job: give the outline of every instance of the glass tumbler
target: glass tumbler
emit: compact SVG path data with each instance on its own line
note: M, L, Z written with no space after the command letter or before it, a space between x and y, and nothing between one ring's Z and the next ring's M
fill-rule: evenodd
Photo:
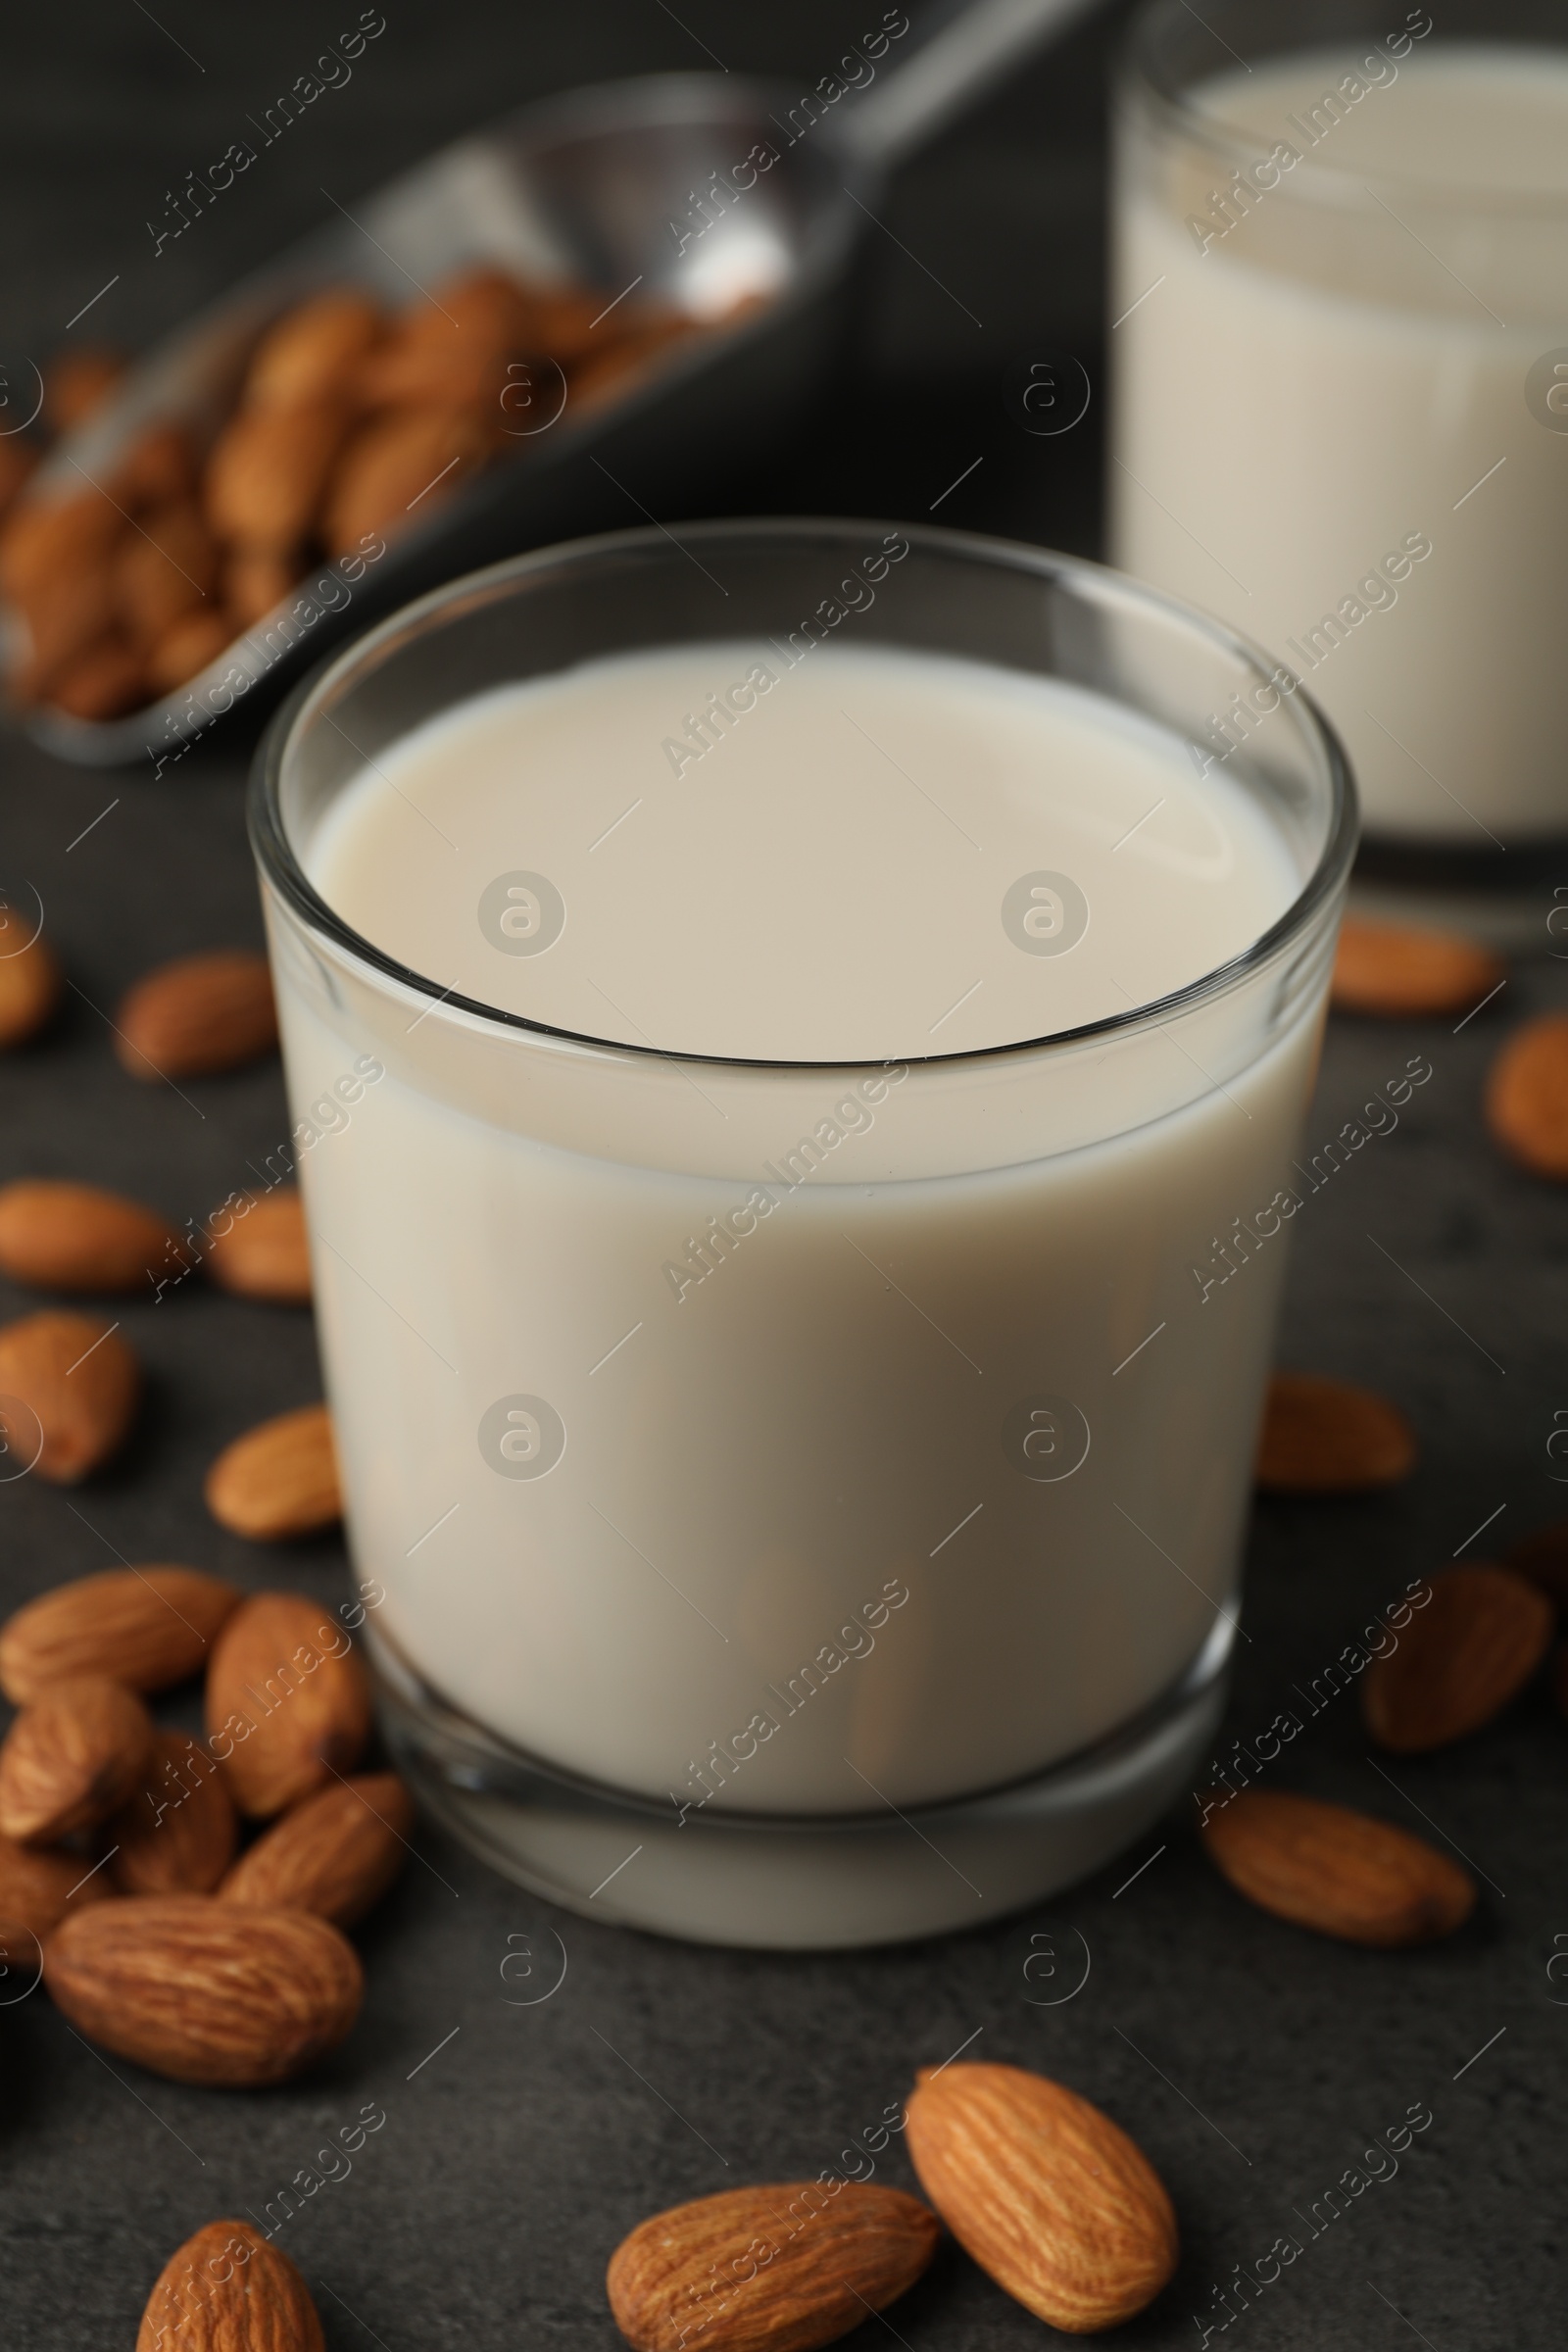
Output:
M1357 890L1543 951L1568 831L1568 677L1555 639L1568 593L1568 50L1561 12L1533 0L1458 0L1433 15L1355 0L1222 0L1200 12L1158 0L1134 22L1117 94L1112 325L1111 559L1127 570L1220 615L1271 649L1322 703L1353 760L1364 825ZM1217 707L1209 738L1221 749L1247 721Z
M1355 820L1345 760L1312 705L1230 630L1099 567L1021 546L916 529L856 624L865 643L1069 681L1178 735L1204 776L1209 712L1240 697L1260 720L1223 769L1263 814L1297 895L1251 947L1161 1002L1026 1044L858 1065L699 1058L555 1030L459 995L351 931L311 884L312 843L343 792L408 731L470 696L603 656L711 639L717 574L727 631L785 642L885 526L783 519L634 532L535 553L439 590L351 647L282 710L259 758L251 801L352 1556L385 1593L366 1625L391 1742L426 1802L503 1872L564 1904L690 1938L774 1946L840 1946L924 1935L1017 1907L1097 1866L1157 1817L1199 1764L1222 1709L1253 1450L1296 1195L1290 1165L1309 1090Z

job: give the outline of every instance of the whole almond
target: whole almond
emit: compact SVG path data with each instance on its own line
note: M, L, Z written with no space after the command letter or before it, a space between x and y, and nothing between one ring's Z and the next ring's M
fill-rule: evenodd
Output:
M1211 1858L1236 1890L1264 1910L1316 1933L1378 1948L1395 1948L1436 1940L1457 1930L1473 1909L1477 1890L1467 1874L1436 1848L1391 1824L1334 1804L1293 1794L1247 1790L1211 1804L1200 1835Z
M136 1360L115 1327L74 1312L45 1310L0 1328L0 1429L17 1471L32 1465L50 1483L75 1484L115 1453L130 1428L139 1396L140 1375Z
M1502 1566L1466 1563L1431 1577L1431 1599L1396 1636L1397 1647L1371 1660L1362 1683L1363 1719L1374 1740L1393 1752L1415 1753L1442 1746L1481 1727L1509 1703L1541 1666L1552 1639L1555 1612L1546 1596L1524 1577Z
M238 1841L238 1823L233 1803L218 1764L202 1744L182 1732L158 1731L134 1794L104 1826L102 1840L113 1855L106 1868L116 1886L124 1894L213 1893L232 1864Z
M53 950L40 933L34 936L24 911L0 899L0 1051L24 1044L43 1027L58 1004L64 979Z
M459 408L428 405L398 409L368 424L346 449L327 495L321 533L330 555L351 554L368 532L389 534L419 525L482 461L489 447L488 426ZM499 392L505 381L504 369L497 368L495 426L500 427Z
M285 408L308 407L341 390L350 372L382 331L382 311L368 295L353 288L334 288L306 300L285 315L264 334L252 359L244 392L247 402L257 407Z
M298 1190L289 1186L262 1196L242 1196L238 1203L228 1202L209 1220L208 1272L221 1288L244 1297L281 1303L309 1303L313 1292L304 1210Z
M92 1827L126 1800L147 1760L153 1740L153 1727L141 1699L121 1685L102 1675L84 1675L52 1684L18 1714L0 1747L0 1833L24 1844L49 1845L75 1832Z
M266 1592L247 1600L227 1622L216 1644L206 1686L206 1718L210 1740L241 1811L254 1818L269 1818L354 1769L370 1736L371 1704L368 1678L343 1628L322 1605L291 1592Z
M324 2352L320 2320L301 2276L287 2255L247 2222L218 2220L196 2232L170 2258L149 2298L138 2331L136 2352Z
M637 2352L672 2352L695 2337L710 2352L805 2352L835 2340L906 2292L928 2267L940 2238L940 2226L930 2210L905 2191L862 2183L791 2182L727 2191L670 2209L640 2224L617 2247L609 2264L606 2288L616 2325Z
M204 1490L209 1508L221 1525L253 1541L276 1541L302 1536L334 1523L341 1515L342 1505L330 1417L324 1404L296 1409L262 1424L232 1442L212 1464Z
M1492 1133L1507 1153L1531 1173L1558 1180L1568 1179L1568 1014L1543 1014L1514 1031L1494 1058L1487 1082L1485 1112Z
M164 1217L139 1203L94 1186L62 1180L24 1178L0 1189L0 1270L17 1282L59 1291L143 1291L152 1273L183 1264L179 1236Z
M233 950L200 954L176 959L148 974L127 993L117 1013L117 1054L129 1074L144 1079L212 1075L236 1068L274 1049L277 1034L275 1005L266 959L252 952Z
M1256 1483L1263 1491L1296 1494L1358 1494L1396 1483L1409 1475L1417 1457L1414 1436L1398 1408L1376 1393L1322 1376L1277 1372L1270 1382L1255 1470Z
M1170 2278L1178 2259L1177 2226L1170 2199L1157 2174L1131 2138L1094 2104L1054 2081L1005 2065L953 2064L921 2071L906 2107L907 2145L922 2185L958 2242L1006 2292L1064 2332L1091 2333L1119 2324L1145 2308Z
M100 1572L61 1585L21 1607L0 1628L0 1688L15 1704L25 1704L51 1683L82 1673L107 1674L130 1689L151 1694L190 1678L204 1666L213 1639L242 1598L237 1589L198 1569L158 1564Z
M219 581L219 554L202 514L191 498L182 498L147 512L135 530L124 537L115 557L115 596L120 621L133 643L145 648L155 644L176 621L212 603Z
M112 1891L105 1873L96 1870L78 1854L30 1849L0 1836L0 1937L20 1926L42 1944L66 1913L69 1904L83 1905L107 1898ZM9 1955L19 1966L24 1964L24 1955L15 1951Z
M1504 978L1504 965L1493 952L1455 935L1347 916L1342 924L1330 998L1337 1010L1392 1017L1463 1012L1478 1004Z
M349 423L349 412L341 400L324 399L308 406L252 406L241 410L227 424L215 446L205 479L208 520L220 540L285 556L307 537Z
M344 1929L354 1924L386 1893L406 1860L413 1820L413 1802L398 1776L385 1773L353 1777L327 1787L294 1806L258 1838L230 1870L220 1890L222 1899L250 1906L304 1910L326 1918Z
M299 1912L245 1910L203 1895L126 1896L66 1917L45 1947L45 1984L66 2018L91 2040L176 2082L242 2087L291 2080L341 2041L353 2026L363 1998L363 1975L357 1956L342 1935L325 1921Z

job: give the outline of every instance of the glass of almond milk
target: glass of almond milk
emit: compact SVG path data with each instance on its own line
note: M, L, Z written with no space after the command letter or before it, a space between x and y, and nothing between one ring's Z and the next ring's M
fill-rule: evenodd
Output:
M851 1945L928 1934L1015 1908L1105 1862L1200 1775L1224 1697L1254 1439L1298 1185L1293 1170L1354 830L1351 790L1335 738L1281 664L1153 591L1038 549L872 523L786 520L636 532L530 555L427 597L345 653L282 711L257 768L253 811L352 1552L387 1594L368 1629L392 1742L428 1803L505 1873L570 1907L693 1938L772 1946ZM1257 722L1224 762L1206 749L1209 712L1241 701Z
M1285 662L1329 712L1354 762L1366 832L1357 883L1541 946L1568 830L1568 674L1557 641L1568 591L1568 52L1561 10L1518 0L1460 0L1432 14L1373 0L1223 0L1200 13L1160 0L1136 23L1120 93L1111 343L1114 417L1110 473L1113 559L1132 572L1227 618ZM1226 761L1251 722L1246 710L1215 708L1205 741Z

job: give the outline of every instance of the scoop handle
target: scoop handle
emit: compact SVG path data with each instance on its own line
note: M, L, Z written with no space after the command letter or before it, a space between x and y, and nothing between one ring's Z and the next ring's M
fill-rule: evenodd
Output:
M1093 5L1095 0L969 0L956 10L938 6L919 15L911 27L919 47L895 65L893 55L850 115L834 125L837 137L857 163L873 173L889 170L947 123L1016 60L1049 35L1061 31Z

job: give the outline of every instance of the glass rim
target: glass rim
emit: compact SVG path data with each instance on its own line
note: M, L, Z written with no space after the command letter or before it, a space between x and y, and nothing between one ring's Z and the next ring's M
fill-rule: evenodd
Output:
M307 928L385 980L407 987L494 1030L514 1031L596 1056L752 1072L830 1072L866 1070L896 1060L917 1069L1014 1059L1150 1028L1234 991L1308 928L1348 876L1359 830L1350 765L1334 728L1301 683L1292 695L1306 742L1321 760L1329 791L1328 828L1316 865L1279 916L1243 951L1189 983L1128 1010L1034 1038L929 1054L815 1060L710 1054L595 1036L514 1013L450 990L386 953L348 924L312 885L288 836L280 799L290 750L312 718L409 641L452 614L504 599L542 574L627 555L664 553L672 535L658 524L554 543L451 580L389 615L303 679L275 713L254 756L247 800L250 843L262 874ZM1078 590L1085 602L1139 607L1169 617L1239 659L1265 684L1280 666L1262 648L1200 609L1088 559L989 535L847 517L721 517L679 525L680 549L751 537L777 542L828 537L863 546L865 534L895 526L912 551L958 556Z
M1256 157L1261 135L1193 105L1187 93L1200 83L1178 83L1161 66L1156 47L1167 26L1190 24L1193 16L1185 0L1141 0L1122 37L1117 77L1122 92L1131 89L1188 141L1234 165ZM1306 154L1299 159L1308 180L1270 191L1302 202L1301 184L1365 211L1365 198L1378 188L1418 198L1429 210L1494 214L1543 219L1568 216L1568 190L1510 189L1481 185L1462 187L1411 173L1346 169ZM1472 38L1493 48L1556 48L1568 56L1568 42L1531 41L1502 34L1448 35L1450 46L1467 45ZM1306 31L1279 56L1303 55L1330 42L1315 43ZM1429 16L1428 32L1437 29Z

